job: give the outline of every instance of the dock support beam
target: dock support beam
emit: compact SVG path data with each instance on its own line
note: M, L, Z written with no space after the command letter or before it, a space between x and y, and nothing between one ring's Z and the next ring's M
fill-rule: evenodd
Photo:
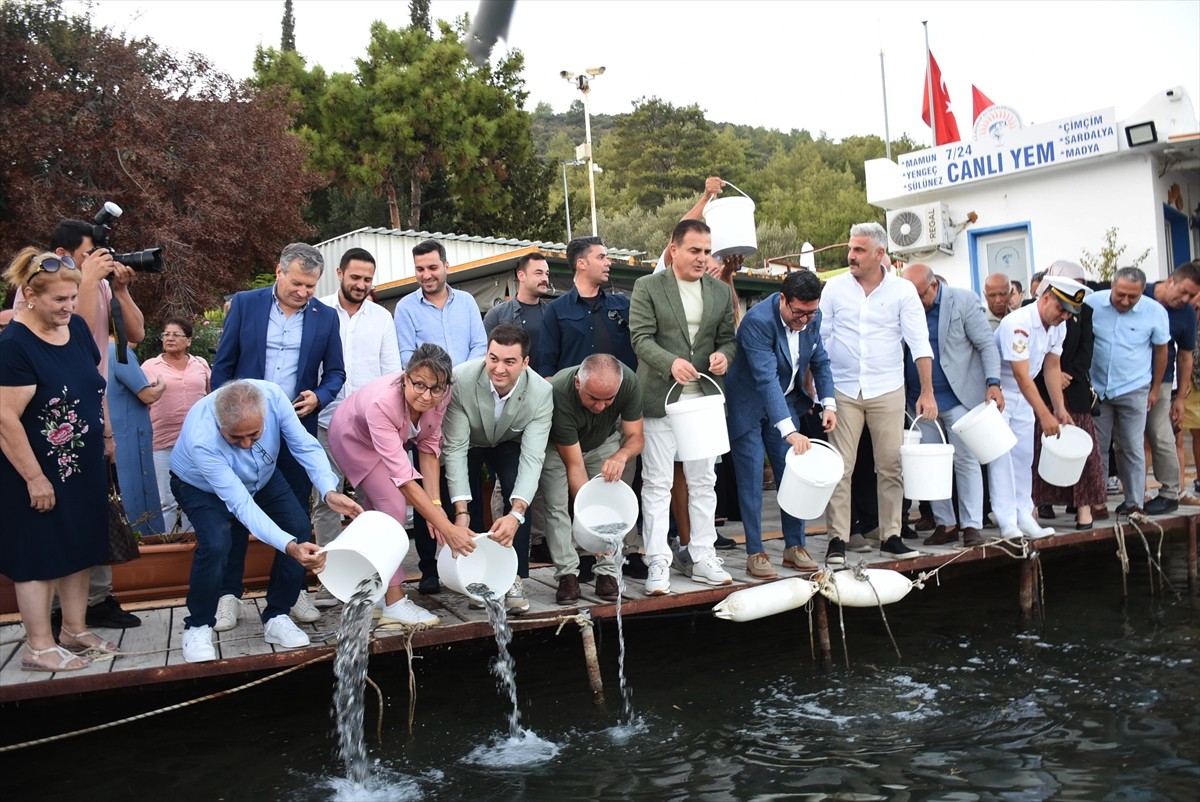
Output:
M1030 552L1027 558L1020 561L1020 602L1022 625L1029 628L1034 622L1039 595L1039 577L1038 566L1039 553L1035 550Z
M588 615L589 621L580 624L580 631L587 671L589 684L593 697L594 704L600 705L604 703L604 695L602 677L598 661L598 657L594 633L594 626Z
M832 655L828 616L828 604L826 598L820 594L815 594L813 599L816 616L817 641L820 661L827 664L832 661Z
M1187 527L1187 570L1189 594L1193 596L1197 596L1198 588L1197 565L1197 523L1200 516L1193 515L1188 518Z

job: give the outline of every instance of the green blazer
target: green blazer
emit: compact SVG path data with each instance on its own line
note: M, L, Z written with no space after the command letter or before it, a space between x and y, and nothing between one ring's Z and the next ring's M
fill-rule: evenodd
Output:
M468 471L468 450L473 447L488 447L512 440L520 440L520 455L517 476L512 495L530 504L537 490L551 425L553 408L553 392L551 384L529 367L522 373L498 421L494 413L495 405L491 382L485 369L485 359L481 358L462 363L455 367L452 397L443 422L443 453L447 481L452 499L471 498Z
M736 351L731 292L729 286L705 274L701 279L701 289L704 306L700 327L695 342L691 342L677 280L671 268L642 277L635 282L631 301L630 330L632 344L639 361L637 374L643 390L645 417L664 417L667 391L676 384L671 375L671 364L678 358L688 359L697 370L711 376L708 369L710 356L719 350L732 364ZM706 395L717 394L717 387L702 379L699 383ZM723 387L723 377L712 376L718 385Z

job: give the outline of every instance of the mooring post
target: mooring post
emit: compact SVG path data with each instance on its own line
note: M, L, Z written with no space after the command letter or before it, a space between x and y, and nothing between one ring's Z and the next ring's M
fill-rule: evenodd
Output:
M1032 625L1034 618L1034 613L1037 596L1038 574L1036 561L1038 557L1038 551L1030 551L1027 557L1020 561L1020 603L1022 624L1027 627Z
M1197 521L1200 520L1200 516L1194 515L1188 518L1187 529L1187 570L1189 594L1193 596L1197 596L1198 588L1197 565Z
M817 640L820 652L820 660L824 663L830 663L832 659L831 640L830 642L827 601L823 595L816 594L813 598L816 616Z
M594 624L589 614L585 611L579 615L587 621L580 621L580 630L587 670L589 683L593 696L593 703L599 705L605 702L602 679L594 634Z

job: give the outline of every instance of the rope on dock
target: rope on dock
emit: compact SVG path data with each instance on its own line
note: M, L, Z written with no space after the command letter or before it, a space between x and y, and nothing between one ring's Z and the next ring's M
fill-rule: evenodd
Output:
M367 683L376 691L378 704L378 711L376 733L378 742L381 746L383 742L382 735L382 724L384 712L384 697L381 689L367 674L364 678Z
M576 623L582 630L594 627L594 622L590 615L585 613L566 616L558 616L559 624L554 635L558 636L566 625L570 623Z
M0 746L0 753L11 752L26 748L55 742L82 735L101 731L125 724L149 718L204 702L228 696L263 684L319 662L332 659L335 653L331 651L299 664L282 670L270 675L233 688L217 692L155 710L118 720L57 735L4 746Z
M1160 583L1160 590L1165 587L1170 589L1177 597L1181 597L1181 592L1174 587L1162 566L1162 547L1165 540L1165 532L1159 523L1141 513L1135 513L1129 516L1129 524L1140 538L1146 551L1148 561L1147 570L1152 594L1154 587L1154 572L1157 571ZM1130 563L1125 539L1130 535L1118 519L1114 525L1117 548L1116 552L1122 568L1123 595L1128 595L1127 579L1130 569ZM1143 524L1151 525L1158 530L1157 547L1152 550L1145 531L1141 528Z

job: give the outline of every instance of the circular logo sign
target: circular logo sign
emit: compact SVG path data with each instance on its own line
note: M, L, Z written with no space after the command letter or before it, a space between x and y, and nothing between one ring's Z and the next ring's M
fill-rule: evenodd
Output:
M1011 107L1002 105L992 105L983 111L975 122L974 127L974 137L976 141L988 140L996 144L1001 144L1008 131L1022 128L1022 121L1017 112Z

